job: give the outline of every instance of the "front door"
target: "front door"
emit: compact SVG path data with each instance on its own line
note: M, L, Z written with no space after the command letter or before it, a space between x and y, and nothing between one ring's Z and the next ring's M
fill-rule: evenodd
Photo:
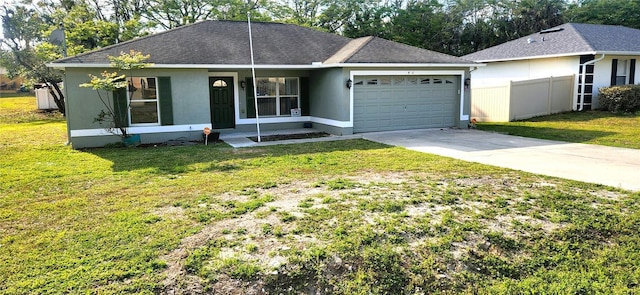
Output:
M234 110L233 77L209 77L210 97L210 106L212 126L215 129L235 128L235 122L234 118L235 114Z

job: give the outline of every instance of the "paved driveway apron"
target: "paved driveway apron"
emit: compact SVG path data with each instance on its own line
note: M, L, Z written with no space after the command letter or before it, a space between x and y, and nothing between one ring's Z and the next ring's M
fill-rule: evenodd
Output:
M399 146L412 150L445 156L463 160L519 170L539 174L618 187L629 190L640 191L640 150L545 140L506 135L476 130L440 129L427 129L423 130L415 130L369 133L363 134L363 138L390 145Z

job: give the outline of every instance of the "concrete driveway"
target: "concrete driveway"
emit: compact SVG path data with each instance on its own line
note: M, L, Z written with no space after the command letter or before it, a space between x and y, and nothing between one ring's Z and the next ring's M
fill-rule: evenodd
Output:
M533 173L617 187L629 190L640 191L640 150L553 141L512 136L476 130L441 129L427 129L425 130L415 130L371 133L363 134L363 138L369 140L395 146L401 146L412 150L440 155L463 160L519 170Z

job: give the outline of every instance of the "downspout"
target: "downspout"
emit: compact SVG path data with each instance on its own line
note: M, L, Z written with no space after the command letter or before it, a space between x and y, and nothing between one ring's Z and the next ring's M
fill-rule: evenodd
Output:
M64 99L65 109L65 119L67 127L67 142L64 144L67 146L71 144L72 144L71 137L71 129L69 113L69 105L70 105L69 101L68 90L67 92L68 87L64 87L66 83L67 79L66 72L66 67L63 73L63 82L65 101Z
M582 75L581 82L582 82L580 86L581 92L580 106L578 110L578 111L582 111L584 107L584 99L585 91L586 79L585 81L586 75L586 66L592 64L593 64L603 59L604 59L605 55L604 53L600 58L589 61L586 62L581 65L582 67Z
M460 110L460 119L462 119L464 115L464 100L466 95L464 94L468 93L469 102L469 112L466 118L467 121L469 121L467 126L471 129L472 124L476 124L471 122L476 119L475 118L471 118L471 113L473 109L471 90L472 92L471 83L471 74L472 72L477 70L479 68L476 66L472 67L469 67L469 69L468 74L469 74L468 78L465 78L461 81L462 85L461 90L462 88L463 94ZM469 82L468 89L465 89L465 87L466 79L469 79Z

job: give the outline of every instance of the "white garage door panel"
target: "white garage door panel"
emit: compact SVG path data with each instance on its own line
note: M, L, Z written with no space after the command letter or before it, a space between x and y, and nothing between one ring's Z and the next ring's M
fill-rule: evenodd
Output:
M354 132L363 132L426 128L450 127L455 125L456 103L458 99L458 78L453 76L361 76L356 76L354 84Z

